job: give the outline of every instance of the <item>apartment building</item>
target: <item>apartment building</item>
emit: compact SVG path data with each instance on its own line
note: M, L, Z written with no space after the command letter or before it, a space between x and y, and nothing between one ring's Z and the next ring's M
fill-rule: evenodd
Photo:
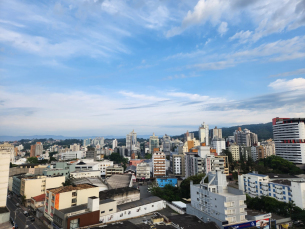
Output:
M154 133L153 132L153 136L150 136L149 141L149 152L152 154L153 153L155 148L159 148L159 139L157 135L156 137Z
M212 139L214 139L217 138L215 139L220 138L221 140L222 136L222 129L217 128L217 126L215 126L215 128L210 130L210 138Z
M68 152L63 152L57 155L59 156L61 160L65 160L66 162L67 160L82 159L83 157L83 152L81 151L66 151Z
M35 156L37 156L42 155L43 151L43 144L40 142L36 142L35 151Z
M31 198L45 193L46 189L58 187L61 187L63 182L65 182L65 176L56 176L50 177L38 175L21 175L19 176L14 176L13 179L13 192L17 194L18 195L19 194L26 197L25 206L29 206L31 202Z
M113 166L113 161L107 160L102 160L104 161L99 161L100 167L101 175L105 175L106 173L106 168L110 166Z
M196 175L200 173L204 173L204 159L197 154L197 153L190 152L185 154L185 178Z
M235 143L240 146L256 146L258 142L258 138L257 134L251 132L250 130L246 129L242 130L240 126L234 133Z
M251 146L239 146L240 157L241 159L241 155L246 162L249 158L250 156L251 158Z
M289 201L293 201L299 208L305 209L305 180L300 178L289 178L281 179L281 175L271 178L267 175L260 174L254 173L249 173L247 174L239 175L238 180L239 186L239 190L243 191L252 197L263 196L267 196L272 197L280 201L288 203Z
M138 164L137 163L136 170L137 179L150 179L150 171L151 169L149 164L148 163L140 162L142 163Z
M212 139L211 145L213 149L216 149L216 152L218 155L221 154L224 149L226 149L225 140L222 138L216 138L216 137Z
M217 171L217 170L221 171L227 176L229 175L229 171L228 158L227 156L221 156L207 155L204 159L204 171L207 175L207 173L213 171Z
M0 177L0 208L4 208L6 207L7 195L7 191L9 180L9 172L10 160L11 152L8 150L3 149L1 150L0 151L0 172L1 176ZM0 216L5 218L2 219L4 219L8 216L3 216L0 212ZM0 225L2 223L4 223L4 221L0 221ZM9 217L9 212L8 215Z
M79 185L59 187L60 188L54 188L48 189L46 190L45 203L45 209L44 216L50 220L51 221L53 221L53 216L56 208L58 210L69 208L73 206L75 206L85 204L88 202L88 197L94 196L98 197L99 193L99 187L93 186L95 185L85 184L79 184Z
M239 146L235 144L233 144L229 146L228 149L231 153L232 155L233 160L235 161L239 161L240 159L240 157Z
M70 150L74 152L76 151L80 151L80 145L75 143L72 145L70 145Z
M246 195L242 194L233 193L233 191L227 186L226 175L219 171L214 172L209 172L202 180L200 184L195 184L195 186L191 180L191 205L187 205L186 211L188 214L195 215L204 222L213 221L221 228L228 228L228 226L232 226L233 229L235 224L242 224L247 222L246 217L245 205ZM208 183L204 183L205 177L208 177Z
M181 153L180 154L178 153L172 152L170 156L170 169L171 173L175 176L179 176L184 177L185 175L185 155Z
M205 143L206 146L210 145L209 144L209 126L204 123L206 122L203 122L199 128L199 142L201 143Z
M163 152L157 151L155 152L154 152L152 156L153 166L153 177L161 176L165 176L166 174L166 161L165 154Z
M123 167L116 164L112 166L108 166L106 169L106 171L105 176L108 177L112 176L114 174L124 174L124 169Z
M273 138L275 143L275 147L276 155L281 157L296 164L305 164L305 118L277 118L272 119L273 129Z

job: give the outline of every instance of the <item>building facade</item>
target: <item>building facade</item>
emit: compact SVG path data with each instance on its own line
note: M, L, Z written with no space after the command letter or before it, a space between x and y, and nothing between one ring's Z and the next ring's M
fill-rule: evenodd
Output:
M273 128L273 137L275 144L276 155L296 164L305 164L305 118L275 118L272 120Z
M288 202L293 201L295 205L301 208L301 209L305 209L305 180L298 179L294 178L288 179L270 179L268 175L259 174L253 173L249 173L247 174L239 175L238 180L239 186L239 190L243 191L252 197L263 196L268 196L276 199L276 200L288 203Z
M126 135L126 147L128 154L128 156L130 156L132 151L135 150L137 143L137 133L134 132L134 129L132 132Z
M108 177L112 176L114 174L124 174L124 169L123 167L116 164L112 166L108 166L106 169L106 171L105 176Z
M156 137L154 133L153 132L153 136L150 136L149 141L149 150L151 154L155 151L153 150L157 148L159 149L159 139L157 135Z
M147 163L142 162L136 165L136 171L137 179L150 179L150 173L151 169L149 164Z
M246 129L242 130L240 126L234 133L235 143L240 146L256 146L258 143L258 139L257 134L251 132L250 130Z
M35 156L37 156L42 155L43 151L43 144L40 142L36 142L35 151Z
M214 148L212 149L216 149L216 152L219 156L222 152L222 151L226 149L225 140L222 138L216 138L216 137L212 139L211 146Z
M166 174L166 168L165 159L166 161L165 154L163 152L157 151L155 152L154 152L152 156L153 166L153 177L161 176L165 176Z
M200 143L205 143L207 147L209 144L209 126L204 123L206 122L203 122L199 128L199 139Z
M235 144L233 144L229 146L228 150L231 152L233 160L235 161L239 161L240 159L240 157L239 146Z
M176 154L172 152L170 156L170 170L173 175L176 176L184 177L185 175L185 155L181 153L180 154Z

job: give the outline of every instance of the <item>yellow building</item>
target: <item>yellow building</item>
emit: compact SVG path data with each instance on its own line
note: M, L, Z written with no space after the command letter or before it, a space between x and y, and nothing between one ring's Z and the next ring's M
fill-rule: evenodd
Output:
M65 176L56 176L52 177L40 176L30 176L22 178L21 177L20 195L21 195L26 197L26 201L25 205L27 206L31 202L31 198L45 193L46 190L52 188L61 187L63 182L65 182Z
M234 161L239 161L240 159L240 157L239 146L235 144L232 145L227 149L231 152L233 160Z
M99 187L93 186L95 185L85 184L81 184L77 185L73 185L56 188L49 189L46 191L45 204L45 209L44 216L50 220L53 221L53 216L55 209L59 210L72 207L77 205L86 204L88 203L88 197L96 196L97 198L99 195Z

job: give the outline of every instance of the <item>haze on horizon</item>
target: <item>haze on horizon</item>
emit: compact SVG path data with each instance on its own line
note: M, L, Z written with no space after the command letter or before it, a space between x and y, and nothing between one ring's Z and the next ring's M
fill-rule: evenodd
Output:
M11 0L0 2L0 135L30 135L101 136L106 135L123 136L134 129L140 136L154 133L174 135L197 129L203 121L212 126L223 127L244 124L265 123L276 117L305 117L305 0L257 0L253 1L235 0L214 0L162 1L149 0L127 1L100 0L32 1Z

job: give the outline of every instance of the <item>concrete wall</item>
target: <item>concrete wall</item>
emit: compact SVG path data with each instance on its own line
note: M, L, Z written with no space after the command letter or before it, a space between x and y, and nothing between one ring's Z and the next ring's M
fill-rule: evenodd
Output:
M118 212L117 211L117 202L115 201L111 201L113 202L106 203L99 205L100 215L100 217L102 217L110 214ZM112 211L109 210L113 209L112 210ZM104 212L104 213L101 212L105 211Z
M245 193L243 191L232 187L228 186L228 192L236 195L242 195Z
M0 227L1 225L2 224L8 222L10 218L10 212L8 211L9 212L1 213L0 216Z
M10 155L10 152L4 151L0 151L0 207L2 207L6 206L7 194L8 185L9 175Z

